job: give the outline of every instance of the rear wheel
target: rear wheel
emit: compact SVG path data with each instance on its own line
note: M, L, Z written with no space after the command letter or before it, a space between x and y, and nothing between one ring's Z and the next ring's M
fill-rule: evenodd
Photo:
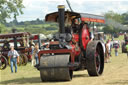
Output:
M0 59L1 63L0 70L4 70L7 66L7 59L3 56L1 56L1 61Z
M91 76L98 76L102 74L103 73L104 65L104 55L103 48L101 43L97 41L91 41L88 45L86 51L86 63L88 74Z
M101 58L98 52L97 50L94 57L95 57L95 59L96 69L98 73L100 70L100 68L101 64L100 66L101 62Z

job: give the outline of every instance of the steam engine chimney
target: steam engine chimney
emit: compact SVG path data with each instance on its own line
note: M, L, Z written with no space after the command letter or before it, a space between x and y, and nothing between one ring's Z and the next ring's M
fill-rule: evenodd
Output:
M64 5L60 5L58 6L59 18L59 32L61 33L65 33L64 18L66 17L64 17L65 15L64 11L65 13L65 6Z

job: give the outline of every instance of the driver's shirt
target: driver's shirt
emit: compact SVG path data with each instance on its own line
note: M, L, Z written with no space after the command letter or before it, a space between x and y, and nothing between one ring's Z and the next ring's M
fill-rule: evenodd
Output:
M18 57L19 55L17 51L15 50L11 51L9 51L8 54L9 57L14 58Z

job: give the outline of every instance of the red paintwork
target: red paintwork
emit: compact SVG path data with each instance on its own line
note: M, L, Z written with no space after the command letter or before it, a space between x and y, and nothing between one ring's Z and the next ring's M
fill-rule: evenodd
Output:
M48 50L42 50L38 53L39 59L40 60L41 53L42 54L57 53L69 53L71 56L71 62L74 63L75 61L74 62L75 58L75 57L79 56L81 52L81 50L79 44L79 40L80 36L79 38L79 33L75 33L77 34L72 34L73 38L72 36L72 41L70 43L70 47L71 45L72 49L62 49ZM87 25L84 25L82 29L82 43L85 50L86 48L86 47L89 41L90 41L89 34L89 29L88 31ZM50 42L50 44L59 44L59 42L57 41L52 41L54 42Z
M50 44L55 45L59 44L59 41L51 41Z
M72 40L73 43L71 43L72 50L74 51L76 57L77 56L80 54L80 48L77 50L75 49L77 44L78 47L79 39L79 34L72 34L73 37ZM76 44L73 44L74 43Z
M39 35L37 34L33 35L30 36L30 40L38 40Z
M84 48L85 51L87 45L90 40L90 39L89 35L90 37L89 30L86 24L85 24L82 29L82 44ZM72 40L78 43L79 43L79 34L73 34L72 37L73 35L73 39Z
M81 51L80 48L78 50L74 49L77 47L74 45L70 45L72 46L72 50L74 53L74 55L75 57L79 55Z
M77 34L72 34L73 38L72 40L75 40L75 42L79 42L79 35Z
M92 22L105 23L105 20L100 19L88 18L83 17L82 16L81 21L87 21Z
M36 41L38 39L39 35L35 35L34 38Z
M90 36L89 38L90 34L89 36L89 30L87 26L88 25L84 25L82 29L82 43L85 51L87 46L87 45L90 40Z

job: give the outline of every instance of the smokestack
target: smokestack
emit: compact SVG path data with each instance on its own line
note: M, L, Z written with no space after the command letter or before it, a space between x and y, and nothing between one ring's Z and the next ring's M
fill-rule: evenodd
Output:
M65 33L64 18L66 17L64 17L65 15L65 6L64 5L60 5L58 6L59 18L59 32L61 33Z

